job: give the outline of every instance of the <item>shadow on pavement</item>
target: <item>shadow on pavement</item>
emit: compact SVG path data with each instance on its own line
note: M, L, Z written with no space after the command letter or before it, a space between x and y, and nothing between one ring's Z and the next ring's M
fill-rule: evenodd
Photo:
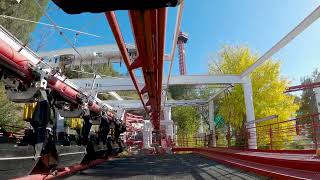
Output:
M154 179L188 179L192 180L194 179L198 180L217 179L237 179L241 180L254 179L269 179L262 176L226 166L220 164L216 162L195 154L179 154L177 155L161 155L137 156L125 158L115 159L107 162L69 177L66 179L94 179L137 179L141 180Z

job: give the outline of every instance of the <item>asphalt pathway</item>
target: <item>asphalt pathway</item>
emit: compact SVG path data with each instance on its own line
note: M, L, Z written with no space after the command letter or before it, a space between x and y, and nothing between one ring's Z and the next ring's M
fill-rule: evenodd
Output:
M236 180L252 180L256 179L260 180L270 179L265 177L238 169L232 168L218 163L196 154L178 154L180 155L142 156L138 156L114 159L90 169L78 173L64 179L73 180L86 180L90 179L95 180L105 179L118 180L170 180L176 179L197 180L227 179Z

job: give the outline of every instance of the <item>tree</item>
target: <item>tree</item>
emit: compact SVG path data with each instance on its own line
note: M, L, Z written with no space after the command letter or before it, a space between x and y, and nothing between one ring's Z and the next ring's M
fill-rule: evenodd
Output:
M43 26L39 31L39 33L36 38L29 38L30 45L28 46L31 47L35 52L39 52L42 49L47 45L49 40L55 32L55 28L54 30L52 27Z
M197 111L195 107L187 106L179 106L181 107L176 107L172 108L172 118L178 126L178 135L187 136L193 135L198 129L199 127L199 117Z
M301 96L298 100L300 103L300 107L297 113L301 116L310 115L319 113L317 105L318 106L316 98L316 92L312 89L305 89L304 91L303 89ZM304 84L308 84L312 83L317 82L320 77L320 72L316 68L312 73L311 75L301 78L301 83ZM297 120L297 124L312 124L314 120L319 122L319 118L306 118L298 121ZM320 135L319 130L320 130L319 126L316 130L317 134L316 133L317 138L313 138L314 133L313 132L314 130L312 126L308 129L309 134L309 138L312 138L314 142L318 138L319 140ZM303 144L307 144L304 142L300 143ZM299 145L299 142L296 144Z
M250 76L252 81L253 97L253 102L255 109L255 118L257 119L273 115L278 115L278 119L260 123L257 125L262 125L278 121L284 121L294 116L299 106L298 104L294 102L294 96L288 95L283 93L290 82L287 79L280 76L280 62L269 60L255 70ZM213 64L211 65L209 70L211 74L240 74L258 59L258 54L252 54L249 48L245 47L237 47L227 46L222 49L218 55L217 65ZM246 120L246 113L243 89L241 85L235 85L229 93L222 97L218 103L219 107L219 113L230 126L239 131L243 128ZM277 137L279 142L281 142L287 138L293 138L288 134ZM258 145L263 145L269 141L267 138L264 142L260 141ZM282 143L278 145L281 147ZM287 125L285 122L283 125Z
M176 100L189 100L197 98L197 93L194 86L177 85L173 85L169 87L170 97Z
M305 115L318 113L317 102L316 103L315 93L313 89L306 89L302 91L301 97L299 100L301 104L301 105L298 111L299 115ZM316 69L313 71L311 76L306 76L302 78L301 79L301 83L304 84L308 84L316 82L318 77L320 77L320 72L317 70L319 69Z
M79 66L66 68L64 72L63 72L67 77L71 79L78 78L93 78L93 75L94 73L98 75L105 76L118 76L119 74L119 73L115 71L112 65L109 66L106 62L105 64L101 64L92 66L88 65L83 65L82 67L83 73L78 72L81 70ZM72 70L76 70L77 71L72 71Z
M193 135L196 131L198 129L199 125L198 113L195 107L187 106L182 106L178 107L172 107L172 118L178 127L178 136L180 137L184 137ZM187 86L175 85L169 87L170 96L175 100L187 100L194 99L196 96L196 92L192 86Z
M18 130L23 127L25 123L22 120L22 116L21 111L22 113L22 107L20 104L14 103L9 100L8 99L5 93L4 86L1 82L0 84L0 127L2 127L8 131L14 131Z
M201 124L203 128L207 128L209 123L208 110L207 106L182 106L178 107L172 107L172 118L178 127L178 136L183 138L187 137L192 139L192 136L197 133L197 129L198 130ZM174 85L169 87L170 97L175 100L182 100L203 99L207 99L209 95L209 90L203 87L191 86Z
M0 87L0 127L4 127L8 131L13 131L18 130L23 127L25 123L22 119L22 105L14 103L9 101L5 93L4 86L1 82ZM34 1L28 0L23 0L19 3L14 0L2 0L0 3L0 11L1 15L13 16L14 17L27 19L37 21L40 19L43 13L37 6ZM27 43L29 40L30 33L32 33L36 25L36 24L19 21L14 20L10 19L6 19L0 16L0 24L16 37L24 43ZM39 0L40 5L43 7L47 7L48 0Z
M208 88L208 86L204 86L186 85L173 85L169 86L169 94L170 98L177 100L185 100L202 99L208 99L214 90L215 89Z
M1 1L0 2L0 11L1 15L13 16L14 17L37 21L42 17L43 13L41 10L33 0L23 0L18 3L17 1L13 0L3 0ZM29 36L34 30L36 26L36 24L32 23L19 21L0 17L0 24L10 32L21 41L26 44L29 40ZM39 4L43 7L44 10L47 5L48 1L49 0L38 0Z

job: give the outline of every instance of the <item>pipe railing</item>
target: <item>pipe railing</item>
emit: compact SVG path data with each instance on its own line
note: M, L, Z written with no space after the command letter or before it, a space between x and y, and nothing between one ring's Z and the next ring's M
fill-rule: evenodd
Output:
M274 119L268 122L258 123L256 127L256 133L258 146L258 150L315 150L319 148L320 142L320 114L315 114L311 115L307 115L284 121L279 121L278 119ZM207 134L200 136L179 136L175 143L176 147L210 147L212 143L211 142L214 138L216 142L216 147L243 149L247 150L249 146L248 141L250 134L249 128L244 128L240 130L236 130L226 127L221 128L216 128L215 137L211 134Z

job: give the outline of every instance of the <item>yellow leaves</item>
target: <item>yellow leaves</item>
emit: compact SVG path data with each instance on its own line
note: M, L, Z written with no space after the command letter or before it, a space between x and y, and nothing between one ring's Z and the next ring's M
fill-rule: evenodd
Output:
M252 57L249 48L238 47L234 47L226 46L220 52L218 56L219 60L218 64L219 62L220 67L224 74L239 74L243 72L248 67L253 64L256 59L257 58L253 56ZM238 59L235 62L234 59ZM209 69L213 69L212 67ZM224 59L223 60L223 61L220 60Z
M257 129L258 147L262 148L266 148L270 149L277 150L285 149L287 144L288 146L293 140L296 135L295 130L295 121L283 122L283 123L278 119L274 119L269 121L260 123L258 124Z
M23 108L21 104L14 103L9 100L6 95L5 90L3 83L0 83L0 126L4 127L7 131L14 131L19 129L13 128L8 127L11 126L19 127L23 128L25 124L25 123L22 119L23 112ZM5 126L8 125L7 127Z
M255 113L256 120L257 119L272 115L278 115L280 122L288 119L293 116L299 107L298 104L294 103L294 97L283 93L289 83L287 79L280 76L280 62L269 60L255 70L251 75ZM219 71L225 74L240 74L257 60L258 55L252 55L249 48L245 47L227 46L222 49L218 57L218 65L211 65L209 71L212 75ZM233 128L240 128L245 120L245 106L242 85L236 85L227 95L223 96L219 102L219 114L223 116L225 120L230 123ZM287 136L283 135L278 138L284 138Z

